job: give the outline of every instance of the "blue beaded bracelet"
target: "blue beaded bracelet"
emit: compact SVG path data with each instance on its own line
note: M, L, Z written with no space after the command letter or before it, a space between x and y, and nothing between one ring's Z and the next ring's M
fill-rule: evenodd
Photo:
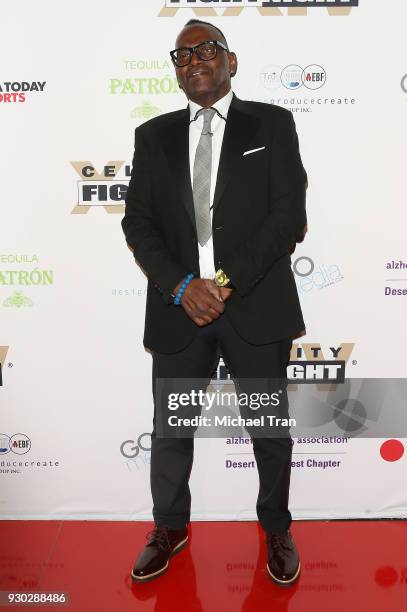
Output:
M174 305L180 305L181 303L181 299L184 293L187 286L190 282L193 279L194 275L193 273L189 273L186 278L183 282L176 295L174 301Z

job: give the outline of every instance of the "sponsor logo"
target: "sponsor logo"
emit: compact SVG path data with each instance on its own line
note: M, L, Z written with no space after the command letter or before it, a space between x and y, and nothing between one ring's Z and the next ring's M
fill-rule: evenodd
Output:
M354 347L354 343L342 343L336 346L332 346L328 347L323 351L319 343L293 343L290 357L290 361L287 368L287 377L290 382L302 384L309 384L318 383L323 384L342 383L345 379L345 368Z
M2 386L2 371L6 358L9 347L7 346L0 346L0 386Z
M126 460L126 464L129 471L147 469L150 463L151 449L151 434L147 432L143 432L138 436L137 440L131 439L124 440L120 446L120 453Z
M305 68L299 64L281 65L272 63L264 65L259 73L259 95L254 98L255 100L278 105L288 108L293 112L310 113L323 107L356 105L357 100L349 95L345 96L339 95L332 91L326 92L325 87L327 83L327 71L321 64L309 64ZM268 92L269 96L264 98L265 90ZM332 90L332 78L330 82Z
M151 451L151 434L146 432L139 435L136 441L132 439L127 440L123 441L120 447L120 451L123 456L128 459L132 459L136 458L140 454L140 450L145 451Z
M281 81L284 86L288 89L292 90L296 90L302 86L302 73L303 71L301 67L297 65L290 65L285 67L282 71L281 76Z
M407 568L403 567L397 569L394 567L389 565L378 567L378 569L375 572L374 579L376 584L387 589L396 586L407 586Z
M20 455L25 454L31 449L31 442L30 438L26 435L21 433L17 433L10 437L6 434L0 434L0 455L6 454L10 452Z
M228 5L233 6L239 5L242 7L271 7L275 6L284 7L291 7L296 6L305 7L350 6L359 6L359 0L165 0L165 6L170 7L177 6L181 8L189 8L193 5L199 5L207 7L212 5L219 6L220 4L226 6Z
M297 289L302 294L309 293L315 289L320 290L331 286L343 280L343 276L339 267L337 264L316 264L309 256L301 256L292 263Z
M54 281L54 271L49 269L43 269L38 266L39 258L37 255L16 254L9 254L0 254L0 286L13 286L32 287L53 285ZM14 307L19 308L33 306L33 301L19 290L6 298L1 304L5 307Z
M3 302L3 306L8 307L22 308L23 307L33 307L33 301L22 293L20 292L14 292L10 297L6 298Z
M145 297L147 294L147 286L145 283L142 287L116 288L111 288L111 295L115 297L127 297L136 298Z
M313 90L319 89L325 85L326 78L326 74L325 70L321 65L313 64L306 67L303 71L301 76L303 85L308 89Z
M111 95L116 96L122 101L124 95L139 96L164 96L178 94L182 93L172 69L172 63L166 59L156 59L146 59L124 60L123 64L125 73L109 80L108 88ZM161 114L161 110L154 103L149 100L145 100L130 111L131 117L142 122Z
M32 449L31 439L24 433L18 433L11 435L0 433L0 474L7 474L11 475L20 474L28 470L40 469L46 467L60 467L60 461L40 459L37 458L33 460L24 456L28 454ZM22 456L19 460L15 455ZM3 460L2 455L6 456Z
M407 296L407 287L405 286L407 283L407 262L400 260L392 260L385 263L386 272L387 272L385 281L384 294L386 296ZM388 285L390 284L388 283L395 284L395 286ZM394 272L396 271L400 271L400 273ZM397 275L401 273L401 277Z
M405 448L404 443L399 440L395 439L389 439L382 443L380 447L380 455L383 460L389 462L395 462L400 460L404 456L405 452Z
M289 90L297 90L304 87L310 90L316 90L321 88L325 85L326 79L326 72L324 68L317 64L313 64L309 65L304 68L296 64L289 65L282 68L274 64L270 64L265 66L260 74L260 79L261 83L266 89L275 90L284 87Z
M287 378L290 383L299 384L313 384L317 383L323 386L329 384L345 382L346 365L354 348L355 343L342 343L336 346L330 346L323 350L319 343L293 343L290 356L290 360L287 369ZM217 368L213 375L211 383L215 388L221 383L230 380L231 376L222 358L221 358Z
M282 70L280 66L273 64L269 64L265 66L260 74L260 79L261 83L266 89L271 90L278 90L282 85L281 76Z
M134 108L131 112L131 117L137 119L145 121L161 114L161 110L149 101L143 101L142 104Z
M102 206L107 213L124 213L124 203L131 174L131 166L120 160L121 161L108 161L99 172L91 161L72 161L70 162L79 177L77 184L77 202L71 212L71 214L85 214L93 207ZM121 178L118 177L120 172Z
M329 15L338 16L349 15L353 7L359 7L359 0L165 0L164 6L160 11L159 16L166 17L173 17L179 9L192 9L198 16L202 15L201 11L205 11L205 16L209 16L221 14L225 16L239 16L244 9L251 8L256 8L260 14L265 16L272 15L279 16L283 14L282 9L287 8L287 15L307 15L308 8L323 8L327 9ZM217 9L223 11L218 14Z
M22 81L5 81L0 83L0 103L25 103L31 94L43 93L47 81L34 81L30 82Z
M309 64L305 68L297 63L284 66L272 63L264 66L259 73L260 95L254 99L267 103L275 104L289 108L293 112L310 113L323 107L332 106L347 106L356 104L356 99L350 96L337 96L334 92L322 93L327 83L327 72L321 64ZM272 97L263 98L265 89Z

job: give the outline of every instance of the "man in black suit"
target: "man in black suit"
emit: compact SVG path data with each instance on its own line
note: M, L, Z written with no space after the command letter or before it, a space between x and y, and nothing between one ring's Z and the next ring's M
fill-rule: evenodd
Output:
M231 78L237 71L237 57L229 49L223 33L210 23L192 20L181 30L171 55L179 83L189 101L188 108L152 119L136 129L133 167L122 224L127 243L148 278L144 344L152 352L155 411L151 453L151 485L155 526L132 571L133 578L140 582L160 576L168 567L169 558L187 544L191 500L188 482L193 460L193 437L160 437L157 433L157 420L163 410L155 390L159 380L198 378L208 380L216 367L220 352L235 381L285 379L292 339L305 329L291 266L290 253L294 243L302 238L306 223L305 202L306 174L301 161L294 121L291 112L276 106L239 100L231 90ZM283 437L252 437L260 484L256 509L260 523L265 531L268 548L267 570L276 584L289 585L297 580L300 570L299 556L290 532L291 516L288 506L292 443L290 435Z

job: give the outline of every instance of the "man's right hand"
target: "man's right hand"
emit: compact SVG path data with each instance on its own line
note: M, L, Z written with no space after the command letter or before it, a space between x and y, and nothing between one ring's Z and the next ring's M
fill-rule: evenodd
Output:
M201 279L197 278L191 280L187 286L181 300L181 304L189 317L200 327L207 325L222 314L225 308L220 291L213 281L209 279ZM174 288L174 294L177 293L184 279Z

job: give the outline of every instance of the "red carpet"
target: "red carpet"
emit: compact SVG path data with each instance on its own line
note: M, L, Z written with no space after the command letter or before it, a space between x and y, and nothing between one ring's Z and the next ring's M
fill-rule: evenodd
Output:
M214 523L193 523L190 532L190 546L172 559L169 571L159 579L142 585L132 583L129 575L135 556L144 544L146 532L152 527L152 523L37 521L2 521L0 525L0 590L47 591L67 591L70 595L70 606L47 606L46 609L74 612L126 612L130 611L183 612L263 612L377 612L404 612L407 608L407 521L294 522L292 529L302 558L302 574L295 588L285 589L275 586L265 573L265 547L262 534L254 522ZM23 606L27 610L42 610L43 606Z

